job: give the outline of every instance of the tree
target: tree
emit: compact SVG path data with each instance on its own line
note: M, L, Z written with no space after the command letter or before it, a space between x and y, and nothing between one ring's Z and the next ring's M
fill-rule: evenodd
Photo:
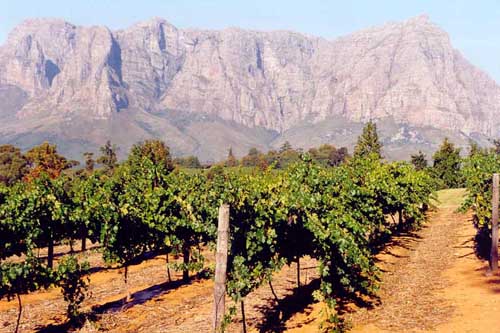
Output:
M348 149L345 147L341 147L341 148L333 150L330 154L328 164L331 166L338 166L344 162L349 156Z
M417 154L411 155L411 162L414 166L416 170L423 170L427 168L428 164L428 162L425 155L422 151L419 150L419 152Z
M292 146L289 141L285 141L282 145L279 150L279 153L283 153L289 151L293 149Z
M332 145L327 144L323 144L317 148L313 148L309 149L308 153L310 154L313 159L317 161L323 165L325 165L329 164L329 160L332 153L336 151L336 148Z
M84 155L85 163L85 171L87 174L91 174L94 170L95 165L95 161L93 157L94 154L90 152L86 152L82 155Z
M285 141L281 147L280 147L278 155L276 159L277 161L276 167L282 169L287 167L293 163L298 162L300 159L301 154L300 150L293 149L293 148L289 141ZM269 155L273 152L269 152L268 155Z
M68 161L64 156L57 154L57 145L51 145L47 142L45 142L40 145L33 148L26 153L26 157L30 164L31 168L29 172L24 178L29 181L39 177L42 173L46 173L52 179L59 177L63 170L69 169L78 163L74 161Z
M272 165L276 163L276 167L279 168L279 154L277 151L273 150L269 150L263 157L263 159L266 163L268 165Z
M163 142L156 140L148 140L143 143L133 146L129 157L124 165L128 171L125 178L126 184L125 189L129 196L128 200L134 208L135 214L135 218L149 228L151 245L153 250L166 255L166 260L168 264L168 256L172 248L170 232L172 228L171 224L167 223L174 205L175 198L171 195L170 186L170 181L167 177L174 169L174 165L170 155L169 149ZM170 281L169 265L167 265L167 275Z
M132 148L128 158L128 163L140 163L140 161L145 159L149 159L153 165L163 168L165 171L169 172L173 170L174 166L170 153L170 149L164 142L160 140L147 140L139 144L135 144Z
M357 144L354 149L354 157L366 157L371 154L375 154L378 158L382 157L381 153L382 145L379 141L376 124L370 121L364 126L362 134L358 138Z
M500 140L496 139L495 140L494 138L493 143L494 146L492 150L498 155L500 155Z
M242 158L241 163L244 166L249 167L253 167L258 166L262 159L262 153L256 148L250 148L248 154Z
M197 156L188 156L186 157L179 157L174 159L174 164L175 164L181 167L188 168L192 168L197 169L202 167L202 166Z
M159 140L147 140L142 143L136 144L132 148L126 163L129 167L129 172L132 177L141 178L147 174L152 181L151 187L156 187L161 185L164 177L175 169L169 150L165 143Z
M233 153L232 147L230 147L228 153L228 157L225 164L228 167L234 167L238 165L238 162L235 157Z
M469 144L468 157L471 157L479 154L486 155L490 152L489 150L485 148L481 148L477 142L471 139L469 139Z
M29 170L29 163L26 157L21 153L20 149L11 145L0 145L0 181L7 185L11 185L15 182L23 178L23 177Z
M445 138L439 149L435 153L433 156L434 163L433 164L432 171L435 177L441 180L444 188L452 188L460 186L462 184L460 171L461 165L460 148L455 148L454 144Z
M321 164L325 166L329 165L330 166L338 166L347 159L348 155L348 151L346 147L342 147L338 149L334 146L329 144L324 144L316 148L311 148L308 152L312 159L317 161Z
M253 147L249 149L248 156L255 157L259 156L261 154L259 150L257 148Z
M105 171L108 174L113 172L117 165L117 147L108 140L105 145L100 148L101 155L97 159L97 163L104 165Z

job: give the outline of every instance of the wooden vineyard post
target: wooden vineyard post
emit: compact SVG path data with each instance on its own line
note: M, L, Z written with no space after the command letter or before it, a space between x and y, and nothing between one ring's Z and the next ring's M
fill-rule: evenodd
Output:
M499 204L499 174L493 174L492 199L492 231L491 235L492 241L490 257L490 269L491 273L496 273L498 269L498 234Z
M213 332L221 332L221 326L225 313L226 272L227 268L228 243L229 239L229 205L223 203L219 208L216 255L215 281L214 292L213 319Z

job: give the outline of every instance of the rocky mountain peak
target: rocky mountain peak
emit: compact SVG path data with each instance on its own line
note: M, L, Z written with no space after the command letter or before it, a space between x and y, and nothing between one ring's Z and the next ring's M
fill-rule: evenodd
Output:
M14 87L19 90L14 96L28 96L26 101L14 112L18 122L51 119L65 121L69 119L102 120L112 123L117 119L137 119L141 138L161 135L167 126L174 137L184 138L177 140L180 152L193 145L192 136L184 137L185 122L177 119L179 115L193 119L200 115L246 128L250 131L267 130L282 136L307 124L314 125L341 118L349 122L363 122L371 119L381 122L390 121L412 128L432 128L470 135L495 136L499 134L500 88L485 74L467 62L452 45L448 34L430 20L426 14L405 20L363 30L331 41L288 31L261 32L233 28L216 31L177 28L161 18L140 22L126 29L112 31L105 27L87 27L75 26L62 20L36 19L25 21L11 32L7 41L0 49L0 87Z
M30 18L23 21L13 29L9 35L9 39L14 38L14 41L17 36L29 35L27 34L43 36L49 33L53 33L58 34L65 31L77 28L72 24L62 19L52 18Z
M428 24L435 26L435 25L431 20L428 14L424 13L410 18L405 21L402 22L408 24L423 25L430 25Z

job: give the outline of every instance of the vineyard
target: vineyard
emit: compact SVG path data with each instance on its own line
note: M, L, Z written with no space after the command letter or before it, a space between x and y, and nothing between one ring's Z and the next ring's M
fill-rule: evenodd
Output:
M72 1L3 1L0 33L0 130L0 333L458 333L500 332L500 110L500 72L495 27L499 27L500 3L453 1L374 2L296 1L143 1L136 9L134 1ZM467 60L468 55L492 72L487 73ZM377 25L356 31L365 22Z
M491 230L492 204L491 200L492 196L492 174L500 172L500 158L498 154L485 151L479 151L464 161L463 172L466 181L465 183L467 190L467 196L461 208L462 213L472 208L474 213L473 218L473 223L477 231L475 238L475 244L476 254L481 258L488 258L491 250Z
M167 146L160 141L147 141L134 146L125 161L118 163L111 144L104 146L98 162L103 168L94 170L92 160L88 160L84 169L74 171L72 162L57 154L55 147L45 144L27 153L32 162L21 177L13 172L15 181L4 181L0 188L0 298L17 303L17 314L3 324L7 331L19 332L23 318L32 315L24 312L23 299L42 290L53 298L53 291L59 291L66 304L54 303L67 314L63 323L38 325L37 330L41 332L76 330L84 326L101 325L131 305L147 301L152 294L163 294L193 284L198 296L211 306L215 299L228 298L228 307L214 307L215 316L204 317L221 331L245 330L263 319L254 312L262 301L273 314L273 319L262 327L282 327L293 316L285 303L306 301L321 305L321 312L315 312L316 327L322 331L346 331L350 325L344 313L353 304L371 304L379 297L385 269L380 266L380 255L400 237L418 231L429 215L428 209L437 202L436 190L465 184L465 200L459 204L462 214L472 212L474 252L480 258L489 258L492 244L492 174L500 170L499 154L492 150L472 149L467 158L461 158L458 151L446 139L441 150L435 154L433 168L427 167L421 155L415 155L412 163L382 161L379 145L368 126L364 149L357 147L353 156L334 163L327 163L306 153L293 153L294 159L285 163L258 164L254 167L214 166L208 169L188 170L174 165ZM441 237L445 229L458 231L458 225L444 223L436 234L425 230L430 243L420 246L434 262L433 270L440 271L447 267L447 261L435 256L434 245L446 247L451 238ZM93 296L103 300L118 293L114 290L122 290L124 297L104 304L100 301L92 306ZM263 287L272 292L272 306L261 297ZM215 276L215 289L202 287ZM418 279L420 267L408 279ZM286 281L295 281L291 294ZM186 306L195 307L193 300L186 300ZM421 288L431 290L433 286L423 283ZM414 280L407 280L402 284L412 286ZM228 221L224 228L220 230L222 220ZM220 239L228 240L221 248ZM107 281L95 286L96 280ZM389 281L389 286L401 284Z
M89 262L79 261L72 253L77 244L83 252L89 242L96 245L106 265L122 268L124 285L128 283L130 266L152 257L165 256L165 280L171 280L174 271L182 271L182 282L187 283L193 275L208 276L213 274L214 263L205 258L215 248L218 208L223 204L229 205L229 225L230 233L226 283L227 293L233 301L224 318L225 326L237 311L244 311L245 298L264 283L273 286L273 274L293 263L297 264L297 288L300 289L300 260L308 257L318 263L319 285L314 294L315 299L326 304L323 329L343 330L343 323L337 314L339 301L373 296L377 289L380 274L373 257L396 232L417 228L424 220L436 183L426 171L418 171L410 164L402 162L383 163L377 154L355 157L337 167L325 167L315 162L305 154L301 160L282 170L268 169L245 172L238 169L213 168L206 172L185 172L174 168L164 156L165 146L154 142L146 142L133 148L127 160L119 166L77 175L60 174L55 177L43 172L30 179L1 189L0 298L17 299L19 306L18 326L22 313L21 295L40 289L59 286L67 303L67 314L70 324L79 326L86 315L79 310L88 289ZM71 249L69 254L54 260L54 246L67 243ZM182 257L182 262L169 261L169 257ZM47 256L40 257L40 249L46 249ZM132 299L128 291L125 303Z

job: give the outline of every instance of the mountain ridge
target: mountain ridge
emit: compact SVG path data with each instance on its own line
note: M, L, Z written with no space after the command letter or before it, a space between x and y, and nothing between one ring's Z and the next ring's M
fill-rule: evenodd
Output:
M230 27L222 30L180 29L160 18L153 18L120 30L111 30L104 26L81 27L62 20L30 19L15 27L0 49L0 112L2 141L25 147L47 137L64 146L73 139L86 149L94 150L108 138L127 148L136 141L154 137L165 140L177 155L197 153L207 160L222 159L230 145L241 155L253 144L263 151L274 147L294 133L293 144L306 149L310 142L335 143L341 141L352 147L356 132L347 139L321 132L304 135L297 134L297 128L336 128L337 124L358 128L357 124L372 120L387 124L388 132L381 133L389 144L409 131L441 130L464 145L471 137L483 144L499 134L500 88L492 78L469 63L451 44L450 37L424 14L402 22L392 22L358 31L331 40L290 31L258 31ZM414 147L430 152L440 142L430 137ZM183 114L187 125L181 128L176 122L178 114ZM75 158L76 144L64 149ZM400 145L411 144L415 134ZM210 115L206 122L196 115ZM261 141L255 133L265 133ZM71 122L72 133L65 130ZM240 128L240 133L234 132L233 128Z

